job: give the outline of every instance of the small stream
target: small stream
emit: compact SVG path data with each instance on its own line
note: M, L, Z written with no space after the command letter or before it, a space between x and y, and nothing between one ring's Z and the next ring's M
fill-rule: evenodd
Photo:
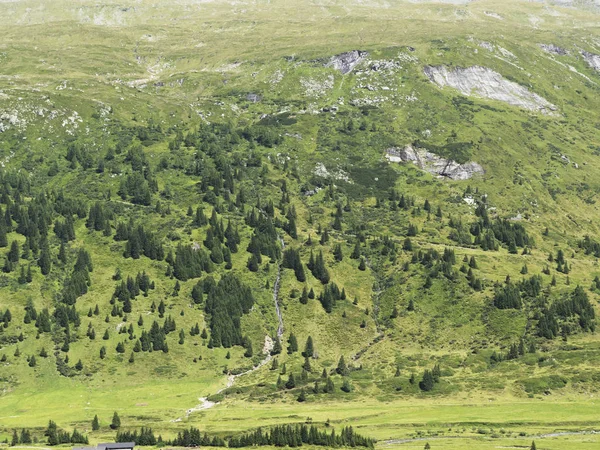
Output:
M226 386L219 390L217 395L234 385L236 378L252 373L271 361L272 357L270 353L274 345L273 339L267 334L264 341L263 352L267 356L251 369L245 372L234 375L229 373ZM277 272L275 282L273 288L273 299L278 320L277 337L281 339L284 329L283 319L278 300L281 279L282 267L282 261L280 257L277 268ZM185 417L187 418L193 413L208 409L214 407L218 402L209 401L207 397L200 397L198 405L187 410ZM279 241L283 250L285 246L284 238L278 237ZM172 419L171 422L181 422L183 418Z

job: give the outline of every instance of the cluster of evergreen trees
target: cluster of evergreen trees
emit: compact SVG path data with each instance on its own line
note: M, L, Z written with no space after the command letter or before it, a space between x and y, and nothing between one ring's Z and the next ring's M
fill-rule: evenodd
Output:
M22 429L20 433L15 429L12 436L10 444L11 446L15 446L21 444L31 444L34 442L31 433L28 429Z
M318 298L326 312L330 313L338 300L345 300L346 296L345 289L340 290L336 283L332 282L325 286L323 291Z
M330 280L330 275L328 270L325 264L323 254L320 250L316 257L315 257L311 249L309 261L307 266L315 278L321 281L322 284L327 284Z
M358 447L373 448L376 441L356 433L351 426L342 428L339 434L333 430L320 430L317 426L297 425L277 425L265 431L260 428L253 432L238 437L234 436L227 441L217 436L211 437L193 426L178 433L177 437L170 441L163 442L161 436L156 437L151 428L142 428L140 432L134 431L118 431L116 437L116 442L134 442L138 445L152 446L165 444L169 446L184 447L197 447L204 446L238 448L258 446L299 447L303 444L330 448L351 447Z
M595 241L588 235L586 235L583 240L579 242L579 247L583 249L586 255L591 255L593 254L596 258L600 258L600 243Z
M164 249L160 238L154 233L145 229L141 224L136 226L131 222L127 223L118 223L114 239L117 241L127 241L123 255L127 258L139 259L142 255L154 260L164 260Z
M121 279L120 283L116 285L112 296L111 303L114 303L116 299L123 304L123 312L128 313L132 313L132 305L131 300L135 299L141 291L146 298L150 290L155 288L155 284L145 272L138 272L135 278L128 276L126 281L121 278L120 271L118 271L112 279Z
M515 254L517 253L517 247L531 247L534 243L533 239L529 236L526 230L522 224L499 218L492 222L488 215L486 205L480 201L475 211L476 215L480 217L479 221L472 224L470 230L471 234L475 237L474 244L479 246L484 250L498 250L498 242L505 244L508 248L509 252Z
M169 350L166 340L166 336L170 333L176 330L176 321L169 316L167 316L162 327L158 323L157 321L153 321L150 331L143 330L140 337L134 345L133 352L141 352L162 351L167 354Z
M225 275L217 283L206 281L205 286L206 297L205 306L205 311L210 317L210 328L211 332L208 347L223 347L228 348L235 345L244 345L241 329L241 318L243 314L247 314L254 304L255 300L250 288L244 284L234 275L230 273Z
M425 370L422 379L419 383L419 388L423 391L427 392L433 390L435 383L439 382L441 375L441 371L439 365L435 365L432 370Z
M521 339L518 344L516 343L512 343L507 352L503 353L494 351L490 357L490 361L492 364L500 362L507 360L513 360L518 358L528 353L535 353L536 351L535 345L532 341L526 349L526 347L524 339Z
M247 250L251 255L247 265L251 271L256 271L252 269L262 263L262 255L269 257L273 261L278 260L281 255L281 249L278 240L278 236L275 225L272 220L268 215L257 212L256 208L253 208L247 215L245 220L247 225L255 229L251 238Z
M116 442L133 442L139 446L153 446L162 444L163 441L161 436L156 437L151 427L150 428L142 427L139 434L137 430L131 431L118 431L116 435Z
M183 447L198 447L203 446L222 447L226 447L226 443L224 439L215 436L211 438L206 434L202 435L199 429L192 426L190 428L178 433L177 437L165 443L170 446Z
M48 439L48 445L52 446L57 445L70 443L75 444L88 444L88 437L74 429L70 435L68 432L59 429L54 421L50 420L44 434Z
M173 262L173 274L178 280L187 281L188 279L197 278L201 276L203 272L210 273L213 271L213 265L207 253L202 249L195 249L188 245L179 244L177 247L175 258Z
M93 271L93 267L90 254L84 249L78 249L77 258L72 271L68 278L64 281L62 296L62 303L69 305L74 305L78 297L79 297L87 293L89 285L91 284L89 273Z
M522 305L520 291L518 287L510 281L503 286L499 287L495 290L493 301L494 306L499 309L520 309Z
M296 279L300 282L306 282L306 277L303 265L300 258L300 254L299 250L291 248L287 248L283 253L283 260L282 264L284 268L293 269L295 273Z
M543 308L535 315L538 322L538 335L548 339L552 339L561 334L565 336L581 331L586 332L594 332L596 327L595 320L595 311L593 305L590 303L589 298L581 286L577 286L571 294L567 295L561 299L555 301L550 305Z
M228 443L230 448L238 448L254 446L299 447L304 444L316 446L321 446L329 448L350 447L358 447L373 448L375 440L362 436L355 432L351 426L342 428L341 432L338 434L332 429L330 433L326 430L321 430L313 425L309 426L305 425L278 425L265 432L260 428L253 432L240 437L232 437Z

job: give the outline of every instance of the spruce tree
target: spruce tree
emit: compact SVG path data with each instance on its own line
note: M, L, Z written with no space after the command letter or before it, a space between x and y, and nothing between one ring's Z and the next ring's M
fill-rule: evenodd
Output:
M307 339L304 352L303 351L303 356L310 358L314 356L314 347L313 340L311 336L310 335Z
M306 394L304 389L302 389L297 399L298 402L304 402L306 399Z
M292 389L296 387L296 383L295 378L293 373L290 373L288 380L285 384L286 389Z
M100 429L99 420L97 415L95 415L92 421L92 429L93 431L97 431Z
M113 415L113 417L110 426L111 429L115 430L119 429L121 425L121 421L119 416L117 412L115 411Z
M364 271L366 270L366 266L365 259L361 257L360 262L358 268L359 270Z
M348 375L348 368L345 362L344 356L342 355L339 360L337 365L336 372L340 375L344 376Z
M276 355L281 353L282 349L282 347L281 342L279 337L278 335L275 339L273 347L270 353L272 355Z
M292 354L298 351L298 344L296 336L293 333L289 335L288 342L288 354Z
M433 389L434 385L434 379L431 371L425 369L423 377L420 383L419 384L420 389L425 392L430 391Z
M340 389L344 392L348 393L351 392L352 388L350 383L348 379L344 378L343 383Z
M12 431L14 432L13 433L10 446L15 446L19 444L19 437L16 429Z
M47 240L45 238L42 244L39 260L38 259L38 264L40 268L43 275L49 275L51 268L51 260L50 251Z

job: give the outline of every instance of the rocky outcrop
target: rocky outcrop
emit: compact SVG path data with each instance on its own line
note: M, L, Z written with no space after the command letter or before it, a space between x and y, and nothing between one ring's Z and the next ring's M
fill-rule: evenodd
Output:
M553 44L539 44L540 48L548 53L555 54L555 55L564 56L569 55L569 51L563 48L557 46Z
M476 96L504 102L525 109L551 115L556 111L557 107L538 95L531 92L523 86L508 80L498 73L488 68L477 66L465 68L449 68L445 66L425 66L424 71L426 76L434 83L440 87L448 86L458 90L465 96Z
M332 57L330 61L326 65L326 67L331 67L339 71L343 74L346 74L352 71L356 65L358 65L368 54L368 52L357 50L352 51L343 53Z
M597 55L586 51L582 51L581 53L584 59L591 68L597 71L600 71L600 55Z
M460 164L452 160L440 157L422 148L415 148L408 144L404 149L391 148L386 151L386 159L390 162L410 162L433 175L442 178L449 178L453 180L466 180L478 175L483 175L485 172L483 168L475 162L469 162Z

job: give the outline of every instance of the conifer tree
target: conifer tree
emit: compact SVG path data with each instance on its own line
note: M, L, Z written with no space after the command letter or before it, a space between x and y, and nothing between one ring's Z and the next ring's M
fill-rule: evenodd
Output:
M303 356L310 358L314 356L314 347L313 340L311 336L310 335L307 339L304 352L303 351Z
M288 354L292 354L298 351L298 344L296 336L292 333L291 333L288 339Z
M425 392L430 391L433 389L434 385L434 379L431 371L425 369L423 377L420 383L419 384L420 389Z
M295 378L293 373L290 373L288 380L285 384L286 389L292 389L296 387L296 383Z
M360 261L358 268L359 270L364 271L366 270L366 266L365 259L363 258L361 258Z
M351 392L352 388L352 387L348 379L344 378L343 383L340 389L344 392L348 393Z
M302 402L306 401L306 394L304 389L302 389L297 399L298 402Z
M348 368L345 362L344 356L342 355L339 360L337 365L336 372L340 375L344 376L348 375Z
M277 336L274 341L274 344L272 349L270 353L272 355L276 355L281 353L282 349L281 341L280 340L279 336Z
M113 415L113 417L110 426L111 429L115 430L119 429L121 425L121 421L119 416L117 412L115 411Z
M38 264L40 268L43 275L49 275L51 268L51 262L50 251L47 240L43 239L42 245L39 259Z
M95 415L92 421L92 430L94 431L98 431L100 428L99 420L97 415Z

